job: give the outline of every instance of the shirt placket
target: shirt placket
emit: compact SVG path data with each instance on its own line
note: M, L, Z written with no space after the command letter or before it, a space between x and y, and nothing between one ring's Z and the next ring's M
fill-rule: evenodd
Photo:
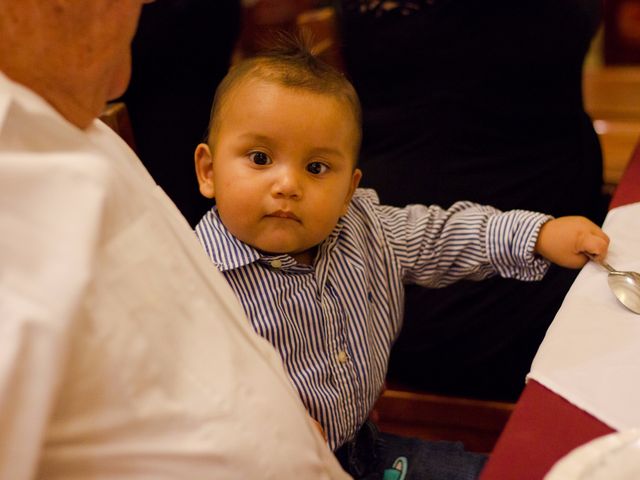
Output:
M336 387L340 393L340 409L343 414L344 422L342 427L348 431L337 432L340 439L346 440L358 424L358 405L363 404L358 389L359 382L356 375L356 369L350 354L345 327L346 315L337 291L327 280L322 291L322 308L326 323L327 334L326 339L326 348L329 356L328 363L331 368Z

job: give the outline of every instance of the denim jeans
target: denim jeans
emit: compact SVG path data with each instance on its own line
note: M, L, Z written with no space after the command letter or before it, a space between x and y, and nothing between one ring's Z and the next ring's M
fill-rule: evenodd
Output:
M429 441L416 438L405 437L379 432L372 422L366 422L354 440L342 446L336 452L336 456L345 470L357 480L473 480L477 479L487 459L486 455L465 451L461 442Z

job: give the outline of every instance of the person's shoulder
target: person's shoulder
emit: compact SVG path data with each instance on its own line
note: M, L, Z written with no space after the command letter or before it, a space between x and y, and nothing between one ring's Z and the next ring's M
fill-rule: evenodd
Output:
M376 209L380 204L378 195L375 190L367 188L357 188L354 193L350 203L349 208L344 218L346 223L359 222L357 223L364 221L368 223L372 217L377 216Z
M346 214L341 220L342 229L346 228L349 231L368 231L372 228L378 228L373 225L379 225L381 220L381 214L379 198L375 190L367 188L359 188L355 191Z
M360 188L356 189L352 198L351 204L359 207L379 205L380 203L378 195L376 191L372 189L368 188Z

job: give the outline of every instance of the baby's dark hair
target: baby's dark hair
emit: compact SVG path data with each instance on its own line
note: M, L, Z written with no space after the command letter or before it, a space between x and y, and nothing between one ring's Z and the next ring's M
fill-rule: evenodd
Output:
M352 111L358 134L357 145L358 151L361 138L361 107L356 91L345 75L316 56L310 46L310 38L303 36L296 36L283 33L278 36L273 46L253 57L248 58L231 67L217 88L213 103L207 135L207 143L211 140L211 133L216 131L221 120L221 112L230 91L240 83L251 78L256 78L268 81L284 86L332 96L346 103Z

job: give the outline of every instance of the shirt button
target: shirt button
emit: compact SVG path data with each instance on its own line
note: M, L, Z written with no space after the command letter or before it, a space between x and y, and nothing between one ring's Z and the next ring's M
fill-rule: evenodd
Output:
M346 352L344 351L340 351L337 356L337 361L342 364L346 363L347 362L349 358Z
M272 268L276 269L280 269L282 266L282 261L279 259L275 259L269 262Z

